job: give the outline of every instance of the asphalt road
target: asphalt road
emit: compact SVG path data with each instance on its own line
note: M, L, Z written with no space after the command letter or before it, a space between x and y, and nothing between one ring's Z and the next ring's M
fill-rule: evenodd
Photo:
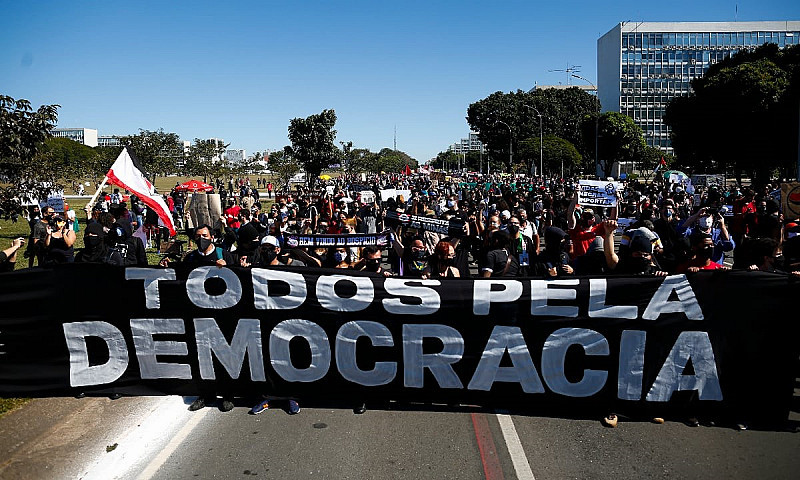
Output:
M311 478L350 479L506 479L711 478L796 478L800 469L800 434L787 431L738 431L732 428L703 426L695 428L679 423L621 422L616 429L607 428L600 421L516 416L483 412L443 412L396 410L370 410L361 416L345 410L303 408L300 414L291 416L277 405L260 415L248 415L244 404L225 414L213 407L191 414L180 397L88 399L40 399L0 420L0 479L98 478L149 479L260 478L301 479Z

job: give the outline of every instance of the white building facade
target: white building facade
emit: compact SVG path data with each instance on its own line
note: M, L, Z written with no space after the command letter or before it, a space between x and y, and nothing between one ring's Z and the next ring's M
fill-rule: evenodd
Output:
M98 147L98 132L96 129L78 128L58 128L50 130L54 138L67 138L90 147Z
M628 115L642 128L647 144L671 152L670 131L663 122L663 116L667 105L672 98L690 94L692 79L703 76L710 66L744 49L751 50L765 43L776 43L780 48L800 43L800 21L760 21L749 22L624 22L617 25L599 39L597 46L597 81L598 95L603 111L614 111Z

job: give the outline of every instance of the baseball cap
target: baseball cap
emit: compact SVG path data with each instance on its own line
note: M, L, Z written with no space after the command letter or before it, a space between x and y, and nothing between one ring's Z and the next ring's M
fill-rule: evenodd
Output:
M271 245L276 247L280 246L277 238L276 237L271 235L266 235L268 236L263 237L261 241L261 245Z

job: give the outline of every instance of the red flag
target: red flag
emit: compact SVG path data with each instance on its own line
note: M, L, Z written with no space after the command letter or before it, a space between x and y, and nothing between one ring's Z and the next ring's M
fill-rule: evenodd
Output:
M411 173L412 173L409 165L407 163L404 169L403 169L401 173L402 173L405 175L411 175Z
M133 193L151 209L155 211L163 223L169 230L172 236L177 235L172 217L165 202L161 196L155 192L153 185L145 178L140 168L137 167L135 159L131 155L125 147L113 164L106 175L108 182Z

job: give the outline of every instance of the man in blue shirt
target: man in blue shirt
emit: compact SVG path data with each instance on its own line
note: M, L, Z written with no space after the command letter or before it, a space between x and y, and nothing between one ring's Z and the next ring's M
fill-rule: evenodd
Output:
M700 231L711 236L714 246L711 261L721 264L723 264L725 252L731 252L735 247L734 241L729 234L723 217L720 213L704 207L688 218L677 227L678 234L689 238L694 231Z

